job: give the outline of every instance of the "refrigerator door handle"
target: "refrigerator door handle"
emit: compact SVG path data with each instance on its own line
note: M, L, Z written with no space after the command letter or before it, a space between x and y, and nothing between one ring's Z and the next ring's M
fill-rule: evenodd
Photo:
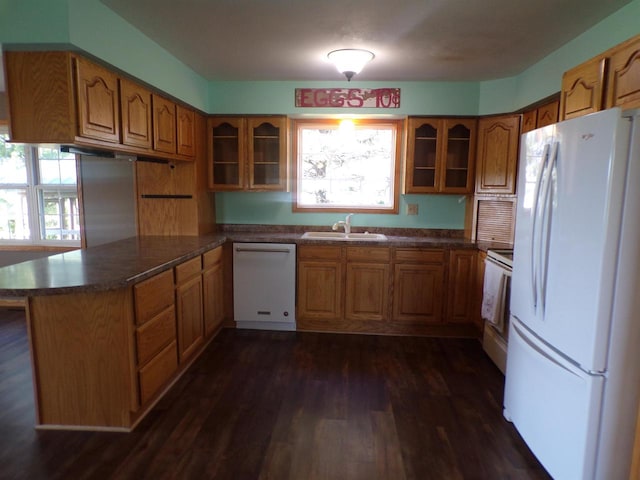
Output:
M551 224L551 202L552 178L557 159L559 143L555 141L550 153L545 175L545 179L543 180L544 188L542 195L543 198L541 212L542 218L541 218L538 255L538 267L537 271L539 276L537 284L539 288L539 296L541 307L543 317L544 315L546 293L548 260L549 252L549 240Z
M536 179L533 198L533 203L531 211L532 219L531 233L530 254L530 264L532 299L532 304L535 310L537 307L537 293L538 289L537 285L536 254L537 253L535 249L538 214L538 209L540 197L542 180L549 155L550 148L550 144L545 144L542 156L541 164Z
M522 341L541 356L548 361L559 368L572 375L579 378L584 378L587 373L581 370L579 367L570 365L567 363L562 363L551 355L539 344L537 339L530 333L526 332L522 327L517 324L517 322L513 322L513 327Z

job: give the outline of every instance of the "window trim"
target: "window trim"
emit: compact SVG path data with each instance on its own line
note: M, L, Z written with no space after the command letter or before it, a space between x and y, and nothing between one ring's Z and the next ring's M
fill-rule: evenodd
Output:
M392 183L393 187L392 206L383 208L367 207L314 207L302 206L298 204L298 187L299 159L300 127L304 126L319 125L317 126L328 125L335 126L345 119L344 117L316 117L312 118L300 118L292 120L293 139L292 158L292 212L297 213L355 213L378 214L398 214L400 199L400 181L402 161L403 140L405 120L396 118L348 118L358 125L387 125L392 127L395 132L394 166L393 168L394 178Z

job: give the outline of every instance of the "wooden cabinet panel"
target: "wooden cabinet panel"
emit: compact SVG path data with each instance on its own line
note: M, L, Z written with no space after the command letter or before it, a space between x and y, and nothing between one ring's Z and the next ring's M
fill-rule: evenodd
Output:
M622 108L636 108L640 107L640 36L635 38L622 44L613 51L609 60L607 90L607 108L618 106Z
M489 193L514 194L516 183L516 169L518 154L520 115L508 115L507 116L491 117L480 119L478 126L477 172L476 183L476 193Z
M476 318L474 310L476 306L475 298L476 288L476 271L477 255L476 250L451 250L449 259L448 282L447 322L460 323L467 323L471 320Z
M303 259L332 260L340 260L342 257L342 248L333 246L320 246L300 245L297 250L298 258Z
M265 190L286 191L288 187L287 123L286 117L279 116L277 117L249 117L247 121L248 147L246 151L248 155L248 190Z
M176 284L180 284L201 273L201 267L202 263L201 256L196 257L186 261L175 267L175 274Z
M413 117L408 120L407 161L405 177L405 193L469 193L473 191L473 171L475 155L476 135L476 119L448 119Z
M77 135L77 119L71 55L67 52L28 52L4 51L3 55L5 66L6 87L10 118L10 134L12 141L26 143L50 142L55 143L72 143Z
M174 303L174 293L173 272L168 270L139 283L134 286L135 310L136 324L141 325L150 320L158 314Z
M77 95L79 122L79 136L115 143L120 142L120 117L118 87L118 78L114 73L81 57L74 57L77 80Z
M173 375L177 370L178 365L176 344L175 340L166 347L139 371L140 400L143 405L153 398L161 389Z
M298 265L298 304L297 319L303 322L307 319L312 320L340 320L343 316L342 298L343 300L342 267L341 262L327 261L299 260Z
M176 300L178 343L179 358L181 363L188 359L197 349L203 341L204 327L203 310L202 277L199 275L190 280L176 286Z
M153 110L153 129L154 133L153 142L153 148L157 151L172 154L176 154L176 107L174 103L158 95L152 94Z
M267 117L212 117L208 119L209 186L212 190L221 191L231 190L284 191L288 189L289 170L288 165L288 122L286 116L269 116Z
M393 321L426 324L438 323L442 322L442 301L444 277L444 265L426 265L396 264L394 270Z
M195 154L195 113L194 111L176 104L177 132L177 154L193 157Z
M224 273L222 260L210 266L207 266L202 275L203 284L204 320L204 334L208 337L218 329L224 319ZM218 247L216 250L222 251L222 247Z
M148 149L152 148L152 111L151 92L144 88L126 79L120 79L120 95L122 122L122 144Z
M564 73L562 80L561 96L560 103L560 119L565 120L601 110L603 106L604 80L607 59L602 57L596 57Z
M522 119L521 132L519 133L526 133L533 130L537 129L537 120L538 110L534 108L534 109L528 111L523 113Z
M542 106L537 109L537 117L536 128L539 128L556 123L558 122L559 108L559 101L555 101L549 103Z
M390 259L390 249L385 247L348 247L346 250L346 256L347 262L373 262L388 263Z
M208 120L208 145L209 167L209 188L216 191L235 190L243 190L245 183L245 176L246 120L238 117L220 118L211 116Z
M442 249L407 248L407 249L397 248L394 254L394 260L398 263L430 263L443 264L445 259L445 251Z
M176 326L175 307L172 305L166 309L155 317L137 329L136 335L137 355L137 359L138 365L143 365L161 351L166 345L175 340L176 336Z
M389 288L389 264L365 263L347 263L346 269L345 318L349 320L378 321L384 321L388 319Z

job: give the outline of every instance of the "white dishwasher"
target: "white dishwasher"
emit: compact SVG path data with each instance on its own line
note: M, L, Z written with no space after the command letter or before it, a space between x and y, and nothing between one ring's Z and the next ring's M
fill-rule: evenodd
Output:
M233 243L233 272L234 318L237 328L276 330L296 330L295 311L296 244L248 243Z

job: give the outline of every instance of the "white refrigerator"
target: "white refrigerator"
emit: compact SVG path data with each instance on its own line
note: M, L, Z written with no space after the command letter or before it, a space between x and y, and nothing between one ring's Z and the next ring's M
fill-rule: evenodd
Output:
M622 112L616 108L570 120L524 134L521 139L516 225L511 293L511 313L504 400L504 417L513 423L527 444L551 476L559 480L584 479L628 479L630 470L640 386L640 111Z

